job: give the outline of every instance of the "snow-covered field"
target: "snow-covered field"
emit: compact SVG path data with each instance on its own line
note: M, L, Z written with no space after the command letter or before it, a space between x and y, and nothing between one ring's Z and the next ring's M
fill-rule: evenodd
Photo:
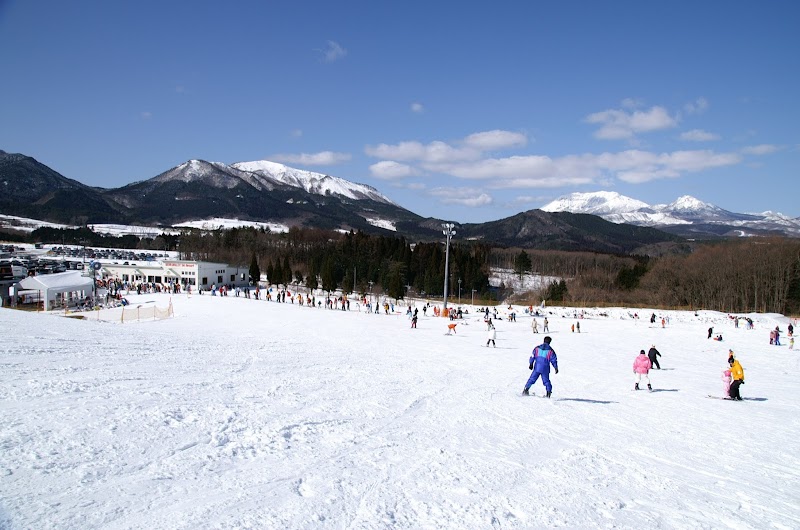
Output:
M726 314L658 312L658 325L650 325L647 310L635 321L625 309L587 310L580 333L572 333L573 309L547 308L559 368L552 400L519 395L528 376L528 355L544 335L531 334L531 318L518 309L517 322L497 321L497 348L486 348L486 326L473 313L448 336L445 319L420 315L418 329L411 329L407 316L335 311L238 298L172 296L175 318L165 321L121 323L0 309L0 527L9 529L90 528L638 528L800 528L800 407L797 399L800 352L768 344L768 330L778 325L785 331L788 320L778 315L756 315L756 330L735 329ZM746 372L742 403L706 398L721 393L728 348L734 349ZM650 373L655 392L633 391L633 357L653 343L660 350L662 369ZM134 304L168 305L168 295L128 296ZM726 339L720 343L706 338L709 325ZM541 396L541 381L532 389Z

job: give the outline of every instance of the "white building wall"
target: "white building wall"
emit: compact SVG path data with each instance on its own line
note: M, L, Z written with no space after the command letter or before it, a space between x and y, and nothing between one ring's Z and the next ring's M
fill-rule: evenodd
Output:
M209 288L213 285L223 285L246 286L248 282L248 269L241 267L230 266L226 264L195 261L173 260L166 260L123 264L103 263L99 276L105 279L117 279L133 282L152 282L166 284L177 281L183 285L200 286L204 288Z

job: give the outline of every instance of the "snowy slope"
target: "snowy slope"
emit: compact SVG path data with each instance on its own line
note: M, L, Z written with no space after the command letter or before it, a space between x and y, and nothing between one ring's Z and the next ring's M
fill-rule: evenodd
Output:
M264 160L234 163L231 167L240 170L271 178L289 185L301 188L310 193L321 195L335 194L357 200L367 198L381 202L395 204L371 186L355 183L339 178L308 171L293 168L277 163Z
M800 219L794 219L779 213L769 212L758 214L744 214L731 212L688 195L681 196L671 203L652 205L619 194L615 192L598 191L589 193L573 193L555 200L543 206L542 210L552 212L562 211L598 215L611 222L653 227L685 224L721 224L745 228L769 230L781 230L788 234L800 235Z
M404 314L365 314L357 303L347 312L208 294L171 297L176 316L172 320L119 323L119 310L101 310L85 320L0 309L4 339L0 344L0 528L149 528L172 529L223 528L623 528L800 528L800 458L796 449L800 423L797 389L798 353L767 344L767 330L788 321L779 315L755 315L756 330L735 329L726 314L659 311L668 321L663 329L625 309L588 309L578 334L569 331L581 309L546 308L559 365L552 400L518 395L528 377L528 354L544 335L531 334L531 318L517 307L517 323L497 320L497 348L485 348L485 324L473 315L458 324L456 335L446 335L446 320L421 314L415 331ZM653 344L660 350L663 370L651 372L654 393L632 392L632 363L637 351ZM705 398L720 395L728 348L734 348L746 371L743 403ZM131 307L168 304L170 295L130 295ZM722 344L705 338L709 325L726 338Z
M574 213L583 213L601 216L611 214L618 214L636 212L649 206L644 202L621 195L616 192L599 191L591 193L573 193L555 200L540 208L544 211L552 212L567 211Z

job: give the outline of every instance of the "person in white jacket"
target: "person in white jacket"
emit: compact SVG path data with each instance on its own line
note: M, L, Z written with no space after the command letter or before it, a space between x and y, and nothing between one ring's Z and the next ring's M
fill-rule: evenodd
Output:
M534 317L532 320L532 325L531 323L532 330L534 334L538 334L538 322L536 318Z
M490 321L487 336L487 340L486 347L488 347L490 342L492 343L493 347L496 347L495 340L496 335L496 331L494 326Z

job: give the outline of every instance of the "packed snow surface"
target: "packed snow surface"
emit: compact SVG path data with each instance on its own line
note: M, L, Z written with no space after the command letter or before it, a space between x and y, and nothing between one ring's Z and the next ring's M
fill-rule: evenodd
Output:
M559 364L552 399L519 395L529 375L528 357L545 335L531 333L532 317L516 307L516 322L509 322L503 306L497 321L497 348L486 347L486 325L474 310L447 336L447 320L420 313L418 329L412 329L402 307L389 314L367 314L360 303L345 311L206 294L200 295L127 295L132 307L173 303L175 317L167 320L120 323L118 308L85 314L86 320L0 308L0 527L9 529L114 528L592 528L800 528L800 408L797 397L800 352L768 344L768 331L777 325L785 332L788 319L778 315L753 315L756 329L735 328L727 314L659 311L654 325L647 310L592 309L544 308ZM707 398L721 395L729 347L733 349L746 371L743 403ZM655 392L633 391L633 357L655 343L663 368L650 373ZM707 328L723 335L724 342L707 339ZM541 381L531 389L541 397Z

